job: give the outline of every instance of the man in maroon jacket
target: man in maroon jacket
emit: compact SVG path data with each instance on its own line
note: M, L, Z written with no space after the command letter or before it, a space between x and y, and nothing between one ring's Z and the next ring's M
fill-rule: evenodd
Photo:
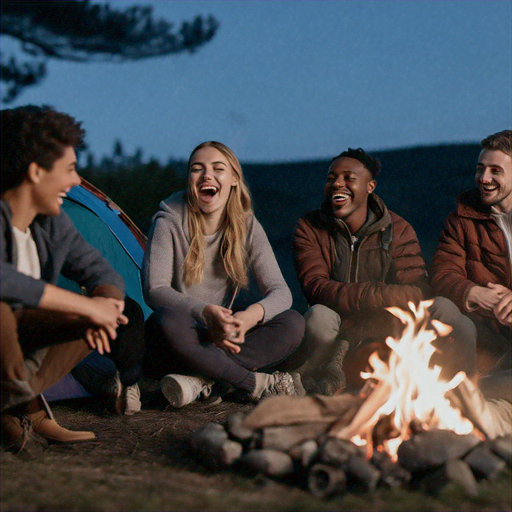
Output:
M478 332L477 351L478 372L483 375L511 369L512 286L512 130L505 130L482 139L475 178L477 188L465 192L459 197L457 210L451 213L446 220L432 264L431 275L433 288L436 293L452 300L475 324Z
M345 386L345 374L350 388L362 384L358 373L363 369L370 351L376 346L382 347L386 336L400 334L402 325L383 308L393 306L408 309L409 301L416 304L430 296L426 267L414 229L403 218L388 210L382 199L374 194L381 163L360 148L347 150L332 159L328 171L321 208L309 213L298 221L293 238L294 261L298 278L305 296L311 307L306 314L306 334L298 354L307 361L298 369L308 393L334 394ZM451 376L459 368L471 374L474 368L474 327L449 300L439 297L431 308L432 316L454 327L453 336L438 343L443 345L445 376Z

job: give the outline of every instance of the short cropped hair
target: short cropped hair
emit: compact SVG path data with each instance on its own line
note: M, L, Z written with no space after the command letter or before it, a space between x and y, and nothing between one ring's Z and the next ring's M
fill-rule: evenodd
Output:
M29 164L33 162L48 170L52 167L54 162L63 155L66 147L80 148L84 143L85 132L80 123L68 114L58 112L50 106L40 106L29 105L0 111L1 121L1 187L2 193L21 184L28 171Z
M512 130L504 130L488 136L481 141L481 148L489 150L498 150L504 153L509 156L512 156Z
M337 159L342 157L346 157L353 158L361 162L366 169L371 173L374 180L380 172L381 168L381 164L378 159L373 157L367 153L361 148L354 149L350 148L333 158L330 163L331 164Z

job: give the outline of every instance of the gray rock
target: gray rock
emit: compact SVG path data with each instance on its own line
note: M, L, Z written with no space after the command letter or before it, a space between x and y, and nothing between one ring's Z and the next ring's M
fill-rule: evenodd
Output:
M195 431L189 436L188 441L190 448L195 452L199 447L205 440L209 440L217 442L223 440L223 441L228 440L228 435L226 431L223 426L217 423L212 422L204 425Z
M278 477L284 477L294 472L294 466L292 458L287 454L278 450L268 449L263 449L261 450L254 450L250 451L242 457L242 463L249 469L258 473L263 473L269 476Z
M326 464L318 463L311 467L308 473L308 488L313 495L321 498L325 498L340 494L346 489L346 476L343 470Z
M366 490L370 491L374 491L380 479L381 472L367 460L359 455L351 456L346 465L346 471L349 476L356 480L356 482Z
M464 457L464 461L468 464L476 475L491 480L497 476L500 472L504 470L506 466L506 462L501 458L495 454L493 452L485 443L480 443Z
M318 455L318 461L338 467L344 467L352 456L364 456L364 451L348 440L333 437L329 437L319 446Z
M510 466L511 464L512 440L511 436L502 436L504 437L499 437L490 442L489 446L492 451L501 458Z
M429 430L431 431L422 432L415 434L409 439L405 441L399 446L397 454L399 463L411 472L422 471L442 465L453 459L461 458L465 455L480 442L474 435L458 435L449 430Z
M243 449L241 444L232 440L228 439L228 435L224 428L220 425L215 423L210 423L205 425L193 433L189 439L189 445L197 457L201 458L202 462L207 465L216 466L227 467L231 465L241 457Z
M241 412L235 412L228 415L225 423L225 427L230 437L231 437L242 442L246 442L250 440L254 433L254 429L244 425L245 414Z
M468 464L459 459L454 459L449 461L444 465L427 473L421 480L419 488L425 492L435 496L439 494L447 484L454 484L460 487L468 497L475 497L478 493L478 488L476 480Z
M292 459L296 461L302 469L306 469L312 463L316 456L318 452L318 443L314 440L309 440L297 445L293 446L288 452Z

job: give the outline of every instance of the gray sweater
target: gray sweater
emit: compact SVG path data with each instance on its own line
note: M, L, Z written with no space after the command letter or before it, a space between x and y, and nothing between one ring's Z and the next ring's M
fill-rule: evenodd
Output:
M196 320L202 320L202 311L206 305L213 304L227 307L233 297L234 290L224 270L219 251L220 233L205 237L205 260L204 277L201 283L186 287L183 278L184 262L189 248L190 238L188 231L188 214L184 192L178 192L160 203L160 209L154 217L148 239L142 267L142 281L144 297L148 305L154 309L165 307L171 308L178 307L188 309ZM248 220L248 232L246 249L249 268L257 283L262 295L261 304L265 312L263 321L268 321L278 314L290 308L292 303L291 293L282 275L267 236L260 224L252 214Z
M56 285L60 274L86 288L89 294L111 296L123 299L125 287L124 280L111 266L98 250L85 241L66 213L62 212L56 216L37 216L30 226L38 251L41 268L41 279L35 279L17 271L17 248L11 224L11 209L6 201L1 200L1 235L0 299L16 307L38 308L39 303L46 283Z

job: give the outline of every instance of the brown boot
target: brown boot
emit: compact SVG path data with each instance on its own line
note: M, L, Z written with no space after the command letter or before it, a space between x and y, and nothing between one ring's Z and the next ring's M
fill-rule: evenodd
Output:
M30 420L25 415L15 415L3 413L1 417L1 443L4 450L14 453L22 458L31 459L35 458L41 455L48 446L47 440L34 433Z
M42 411L26 415L31 421L35 432L49 441L56 443L74 443L90 441L94 440L96 436L93 432L85 431L73 431L63 428L54 420L49 418L45 410L40 410Z

